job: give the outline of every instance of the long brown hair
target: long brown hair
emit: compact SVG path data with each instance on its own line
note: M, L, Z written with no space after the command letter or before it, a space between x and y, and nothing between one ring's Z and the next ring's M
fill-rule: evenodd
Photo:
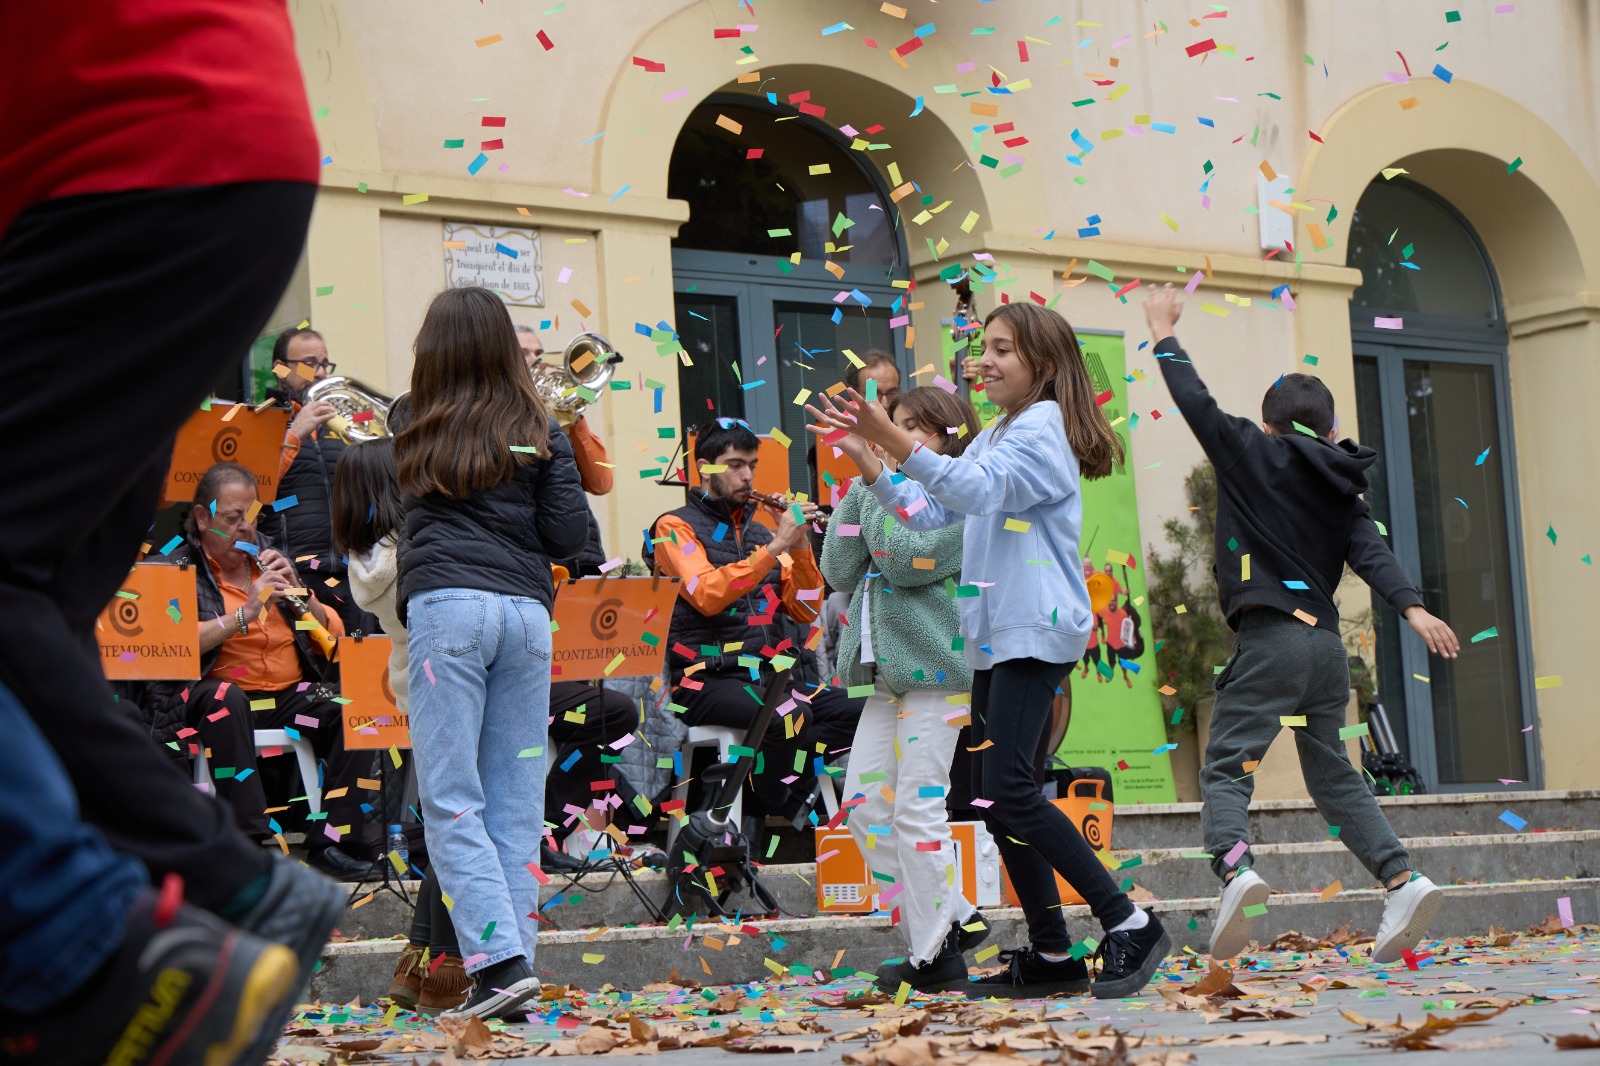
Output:
M1021 403L1007 413L996 428L996 435L1002 434L1016 414L1037 401L1052 400L1060 406L1068 442L1079 462L1081 477L1092 480L1109 476L1114 466L1123 462L1123 449L1095 397L1078 339L1069 323L1061 314L1029 302L1001 304L984 319L985 329L996 319L1004 320L1012 332L1019 357L1032 373L1033 384Z
M394 448L400 490L417 496L439 493L452 498L464 498L512 479L518 466L548 456L549 416L526 367L511 319L498 296L483 287L445 289L432 300L415 341L408 426L397 435Z
M944 434L942 454L953 458L959 457L984 427L969 401L935 386L921 386L898 394L888 406L888 412L892 420L902 408L921 426L951 428L966 427L966 433Z
M364 554L385 537L398 530L404 519L403 501L397 485L392 440L386 437L355 443L346 449L335 467L331 503L333 542L340 553L348 556Z

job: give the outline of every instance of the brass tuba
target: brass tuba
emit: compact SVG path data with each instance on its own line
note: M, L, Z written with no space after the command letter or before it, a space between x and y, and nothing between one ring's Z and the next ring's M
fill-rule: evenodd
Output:
M538 364L532 370L534 385L541 398L563 427L570 425L582 416L590 400L583 392L598 394L613 376L615 364L622 361L622 355L600 334L586 332L576 335L565 348L560 367Z
M381 439L392 435L388 422L388 414L394 403L392 398L355 379L334 376L326 378L309 386L305 395L305 405L326 399L339 413L324 424L325 428L347 443L353 443ZM372 416L358 421L357 416L370 411Z

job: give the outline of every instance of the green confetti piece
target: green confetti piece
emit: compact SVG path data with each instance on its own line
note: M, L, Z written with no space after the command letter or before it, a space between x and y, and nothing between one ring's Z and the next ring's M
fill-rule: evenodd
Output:
M1242 912L1245 917L1257 917L1266 915L1268 909L1266 904L1257 904L1244 907Z
M334 286L330 285L326 286L318 286L315 290L315 295L319 297L331 295L334 291Z
M1330 838L1337 839L1340 834L1340 826L1328 826L1328 831Z
M1448 23L1456 23L1461 21L1461 13L1457 10L1445 11L1445 18Z
M1522 157L1518 156L1506 167L1508 175L1513 173L1520 168L1523 163Z
M1491 627L1472 636L1470 642L1475 644L1481 641L1496 637L1498 636L1497 627Z
M490 921L484 931L480 939L487 942L492 936L498 921Z
M1340 740L1347 740L1358 737L1370 735L1370 731L1367 723L1357 723L1359 724L1340 728L1338 735Z
M545 750L543 746L536 746L523 749L517 755L518 759L525 758L534 758L542 756ZM668 760L670 766L670 757Z

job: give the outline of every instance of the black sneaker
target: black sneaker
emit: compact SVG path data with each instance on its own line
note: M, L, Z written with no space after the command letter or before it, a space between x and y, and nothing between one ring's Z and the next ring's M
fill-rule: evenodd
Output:
M548 873L574 873L584 871L588 865L587 860L570 855L566 851L553 848L546 843L541 843L540 864L541 871Z
M1078 995L1089 991L1091 986L1087 965L1080 959L1068 958L1058 962L1044 959L1029 946L1013 951L1000 951L999 960L1006 968L995 974L971 980L966 988L969 999L996 998L1044 998L1057 995Z
M973 950L987 939L991 931L990 923L977 911L965 922L956 921L952 924L957 940L957 946L962 953Z
M127 923L123 941L97 973L62 1004L34 1017L8 1016L0 1025L0 1058L33 1066L91 1062L185 1066L264 1062L281 1033L299 974L293 953L286 948L239 931L200 909L180 903L168 917L159 917L156 892L147 890L137 901Z
M505 1018L518 1013L523 1004L539 995L541 985L524 957L519 956L488 966L473 974L474 986L472 993L461 1007L444 1012L441 1016L460 1017L475 1015L481 1018Z
M1139 929L1108 933L1096 952L1096 957L1100 962L1100 972L1093 985L1093 995L1099 999L1120 999L1136 995L1148 984L1172 947L1171 939L1159 920L1152 912L1146 911L1148 918L1146 925Z
M875 983L878 989L892 995L898 993L902 984L908 984L915 992L935 992L965 989L969 982L969 974L959 943L961 932L958 926L952 925L938 955L921 966L913 965L909 958L893 963L886 963L877 970Z
M287 858L277 858L272 861L267 888L255 906L235 923L243 931L290 948L297 957L300 969L299 980L291 993L288 1005L292 1007L296 997L303 993L345 903L345 893L342 887L328 878Z

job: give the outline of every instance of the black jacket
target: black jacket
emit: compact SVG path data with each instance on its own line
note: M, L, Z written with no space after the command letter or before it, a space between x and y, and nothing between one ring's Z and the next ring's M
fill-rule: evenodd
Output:
M513 479L460 501L435 493L425 497L406 496L404 529L399 548L398 607L402 624L406 621L408 599L419 593L442 588L465 588L538 599L549 610L553 602L552 560L571 559L583 549L589 532L589 512L572 449L564 433L552 421L549 442L550 457L519 466Z
M342 440L330 432L321 432L302 442L294 459L278 485L275 497L281 501L293 495L297 500L296 505L277 512L276 535L285 555L296 562L296 567L317 575L319 579L345 575L347 567L333 545L331 496L335 469L347 446ZM268 395L287 407L290 403L288 393L272 389ZM321 561L314 569L304 557L313 555Z
M1226 414L1220 409L1175 337L1158 342L1154 350L1171 395L1217 472L1218 492L1214 570L1223 612L1234 629L1243 606L1258 605L1315 616L1317 627L1339 631L1335 594L1346 563L1398 612L1424 602L1382 537L1361 494L1368 490L1366 471L1377 459L1376 451L1347 439L1337 442L1297 432L1279 436L1268 435L1252 420ZM1249 555L1249 580L1243 578L1245 555Z

